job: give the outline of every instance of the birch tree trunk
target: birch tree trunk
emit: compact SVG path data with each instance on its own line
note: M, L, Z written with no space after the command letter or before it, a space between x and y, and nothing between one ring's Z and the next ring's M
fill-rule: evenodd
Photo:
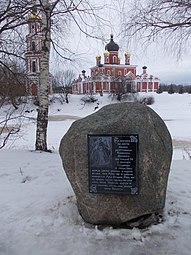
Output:
M40 63L40 83L38 97L39 105L37 119L36 140L35 148L36 150L47 151L47 138L48 116L48 101L49 79L49 67L50 45L50 28L51 24L50 19L50 7L49 0L42 0L41 2L43 6L42 7L42 45Z

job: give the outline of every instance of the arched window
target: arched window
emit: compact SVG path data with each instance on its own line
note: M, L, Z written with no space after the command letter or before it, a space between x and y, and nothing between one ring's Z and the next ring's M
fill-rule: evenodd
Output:
M37 31L40 31L40 25L37 26Z
M32 72L36 72L36 61L32 61Z
M120 71L118 71L118 76L121 76L122 74L122 72Z
M110 70L107 70L107 74L110 75L111 74Z
M35 31L35 26L33 25L31 25L31 32L34 33Z
M31 47L33 52L34 51L36 50L36 46L34 41L32 41Z
M117 57L115 56L113 56L113 63L117 63Z

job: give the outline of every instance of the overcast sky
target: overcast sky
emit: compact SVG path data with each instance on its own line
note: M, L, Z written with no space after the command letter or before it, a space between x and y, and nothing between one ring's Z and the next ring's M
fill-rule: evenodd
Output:
M89 38L75 30L75 28L71 27L70 32L67 36L67 41L68 47L74 52L76 52L76 60L75 71L78 75L84 68L89 76L90 74L90 68L95 65L95 58L98 53L102 56L102 64L103 62L103 54L105 45L109 42L111 32L114 36L114 41L120 46L119 54L122 58L121 63L124 63L124 54L126 50L131 52L131 65L137 65L137 74L141 74L142 70L142 66L146 65L148 73L158 77L161 81L161 83L168 83L185 84L191 85L191 49L189 49L183 54L181 59L177 59L177 56L170 50L166 51L161 45L160 42L156 42L148 46L143 48L141 44L129 46L127 39L124 39L120 33L122 20L121 19L120 12L127 9L131 0L123 0L119 1L115 0L105 0L104 2L101 0L93 0L97 5L98 1L102 4L109 4L106 8L99 12L100 16L104 17L105 23L95 30L95 34L100 36L103 40L98 40Z
M55 62L55 58L51 58L51 66L54 74L55 70L62 69L65 65L65 69L73 67L77 76L83 69L87 71L87 75L90 75L90 68L95 65L95 58L98 53L102 56L102 64L103 62L103 54L105 45L109 42L110 34L114 33L114 41L119 45L120 49L119 54L122 58L121 63L124 63L124 54L126 50L131 52L131 65L137 65L137 74L141 74L142 70L142 66L146 65L148 73L158 77L162 83L167 83L186 84L191 85L191 47L183 54L181 59L177 59L171 51L166 51L157 42L150 45L145 49L139 43L139 46L135 45L127 46L129 41L120 36L121 22L122 22L120 12L126 10L130 4L130 0L91 0L98 4L98 3L107 5L105 9L100 10L99 13L105 20L105 24L101 25L95 29L95 34L100 36L102 40L91 39L82 34L74 27L69 27L67 33L62 40L65 41L64 45L72 51L75 52L75 64L67 62L63 63ZM0 3L2 5L3 0Z
M148 67L147 72L157 77L161 80L161 83L172 83L186 85L191 85L191 50L187 51L187 54L183 55L181 59L177 59L177 57L172 54L168 52L164 52L159 46L156 49L155 45L149 45L146 50L139 48L125 48L125 44L116 38L114 33L114 41L119 44L120 49L118 54L122 57L121 64L125 63L124 62L124 55L126 50L129 50L131 53L131 65L137 65L137 74L142 74L142 68L145 64ZM71 47L77 54L75 66L72 62L70 66L67 62L68 68L73 67L78 77L82 70L86 70L86 74L90 76L90 68L95 66L96 60L96 55L100 54L102 58L102 64L103 62L103 51L104 53L106 43L100 41L95 39L84 38L81 35L80 40L78 37L72 40L71 45L74 45ZM110 37L110 33L111 32L107 31L105 37L108 38L108 43Z

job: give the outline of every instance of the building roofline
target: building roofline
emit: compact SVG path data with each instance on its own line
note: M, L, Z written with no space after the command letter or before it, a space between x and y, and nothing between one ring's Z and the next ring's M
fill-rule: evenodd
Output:
M132 65L118 64L104 64L101 66L96 66L89 68L92 69L96 68L111 67L124 67L122 68L126 67L124 68L129 68L133 67L134 68L138 66L139 65Z

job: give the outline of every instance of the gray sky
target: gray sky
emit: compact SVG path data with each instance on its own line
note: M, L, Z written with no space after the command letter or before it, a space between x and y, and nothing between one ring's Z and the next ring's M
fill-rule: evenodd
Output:
M80 33L76 28L70 27L67 32L67 35L62 40L66 42L63 44L76 53L75 57L76 61L75 63L61 63L55 62L55 57L51 61L53 72L57 69L61 69L66 65L65 69L73 67L77 75L84 69L86 70L88 75L90 75L90 68L95 65L95 58L98 53L102 56L102 63L103 61L103 54L105 45L109 41L111 32L114 34L114 41L119 44L121 57L123 57L126 50L131 51L131 64L137 65L137 74L142 73L142 66L146 65L148 68L148 73L158 77L162 83L168 83L187 84L191 85L191 48L188 48L186 52L184 52L181 59L178 59L170 50L166 52L165 49L160 46L160 44L154 43L148 46L147 49L143 48L139 45L134 45L128 46L128 41L119 36L122 21L121 19L120 12L125 9L125 11L132 0L103 0L91 0L92 2L108 5L105 9L100 10L99 14L107 21L98 28L94 32L102 38L102 40L98 40L89 38ZM2 0L0 3L1 8L2 4L8 0ZM122 63L124 62L124 58L122 58Z
M162 83L168 83L185 84L191 85L191 49L188 49L185 53L184 51L181 58L177 59L177 56L170 50L166 51L161 45L159 41L151 44L145 48L139 44L129 46L129 42L120 35L122 19L121 20L120 11L127 10L129 4L131 0L123 0L119 1L115 0L105 0L104 2L101 0L91 0L98 4L108 4L109 8L106 8L98 13L107 21L93 32L103 38L101 40L91 39L80 33L75 28L71 27L70 31L67 35L67 46L74 52L76 52L76 57L75 71L78 75L84 68L89 76L91 71L89 69L95 65L95 58L98 53L102 56L102 64L103 62L103 54L105 45L109 41L111 32L114 34L114 41L119 44L120 50L119 54L122 58L121 63L124 63L124 54L126 50L131 51L131 64L137 65L137 74L142 73L142 66L146 65L148 73L158 77ZM70 66L67 62L68 67L70 68Z
M191 50L188 50L185 55L183 55L181 59L177 59L177 57L172 54L168 52L164 52L163 49L158 46L156 49L155 45L150 45L147 47L147 51L139 47L126 48L124 43L118 41L114 33L114 41L119 44L120 48L119 54L122 58L121 63L124 63L124 55L126 50L129 50L131 53L131 65L137 65L137 74L141 74L143 65L145 65L149 68L147 70L149 74L151 74L157 77L161 80L161 83L172 83L186 85L191 85ZM99 53L102 57L102 64L103 62L103 54L106 43L104 43L95 39L86 38L85 36L81 35L81 37L72 38L70 47L77 53L76 62L74 66L72 62L72 65L77 75L83 70L86 70L86 74L90 76L90 68L95 66L96 60L96 55ZM110 33L108 30L105 35L105 38L110 38ZM72 67L67 63L68 68Z

